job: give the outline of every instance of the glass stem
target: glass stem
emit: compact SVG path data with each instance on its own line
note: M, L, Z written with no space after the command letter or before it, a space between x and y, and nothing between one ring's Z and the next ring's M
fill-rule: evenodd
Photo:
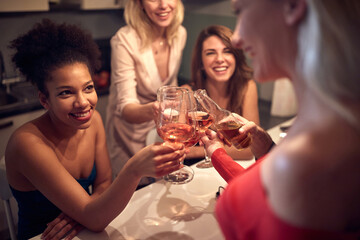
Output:
M207 163L211 161L207 154L207 152L204 146L204 152L205 156L204 159L205 157L205 162L207 162Z

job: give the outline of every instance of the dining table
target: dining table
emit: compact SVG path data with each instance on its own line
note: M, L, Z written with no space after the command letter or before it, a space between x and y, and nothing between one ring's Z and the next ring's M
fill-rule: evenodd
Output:
M93 232L84 228L74 239L99 240L107 239L126 240L181 240L218 240L225 239L216 220L215 212L214 211L217 199L217 192L221 191L227 184L213 167L209 168L197 168L195 163L191 167L194 171L194 177L190 182L183 184L174 184L161 179L151 184L136 191L124 210L101 232ZM286 134L287 130L295 119L293 118L268 130L268 132L277 145ZM250 166L256 161L253 159L249 160L234 160L245 168ZM31 239L41 239L39 235Z

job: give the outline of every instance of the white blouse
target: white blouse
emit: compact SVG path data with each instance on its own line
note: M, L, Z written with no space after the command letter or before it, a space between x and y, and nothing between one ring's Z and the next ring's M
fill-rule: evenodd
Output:
M187 34L183 26L179 26L178 35L174 40L170 48L169 65L169 77L163 81L161 80L151 47L140 50L141 44L140 38L134 29L129 26L124 26L111 38L111 80L110 91L105 123L108 147L114 176L119 172L128 159L145 146L145 142L146 136L149 130L155 127L155 123L151 121L138 124L126 122L122 117L122 111L127 104L132 103L145 104L151 102L156 101L156 93L158 88L164 85L177 85L177 76L180 66L182 57L182 53L185 46Z

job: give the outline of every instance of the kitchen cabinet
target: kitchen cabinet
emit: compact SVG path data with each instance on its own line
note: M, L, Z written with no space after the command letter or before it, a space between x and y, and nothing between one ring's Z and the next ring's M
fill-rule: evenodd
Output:
M65 4L68 4L79 5L81 10L95 10L114 9L118 9L123 8L125 4L125 0L62 0L61 2Z
M26 0L0 0L0 12L20 12L41 11L49 11L49 1L47 0L30 0L32 1Z

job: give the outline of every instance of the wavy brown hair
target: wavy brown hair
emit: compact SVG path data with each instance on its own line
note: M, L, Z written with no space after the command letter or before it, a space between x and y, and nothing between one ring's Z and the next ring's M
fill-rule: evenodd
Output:
M230 95L230 100L227 109L230 111L242 114L242 105L243 103L248 81L252 78L252 69L247 65L245 56L242 50L233 47L231 41L231 37L233 33L230 29L224 26L218 25L212 25L202 30L199 35L195 44L192 57L191 74L191 84L193 89L206 89L206 74L203 69L202 56L203 46L203 42L207 39L212 36L216 36L220 38L224 44L230 51L234 56L236 61L236 65L235 70L228 83L227 90L227 94Z

